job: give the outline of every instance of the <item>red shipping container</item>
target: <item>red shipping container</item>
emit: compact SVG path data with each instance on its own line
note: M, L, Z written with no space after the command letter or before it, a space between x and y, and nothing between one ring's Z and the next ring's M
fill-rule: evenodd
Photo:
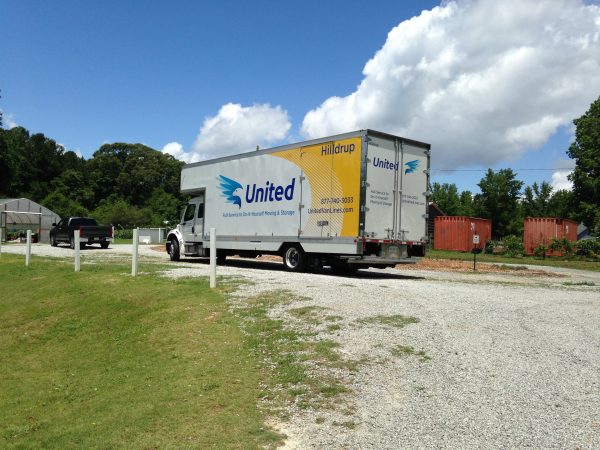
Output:
M467 252L472 250L475 247L483 249L486 241L491 240L491 220L461 216L439 216L435 218L434 229L434 249L439 250L450 250ZM473 241L473 235L479 235L479 244L474 246Z
M536 247L540 244L548 246L554 238L565 238L570 241L577 242L577 223L571 220L555 218L535 218L527 217L524 221L524 253L528 255L533 255ZM545 255L554 256L563 256L562 252L554 251L547 251Z

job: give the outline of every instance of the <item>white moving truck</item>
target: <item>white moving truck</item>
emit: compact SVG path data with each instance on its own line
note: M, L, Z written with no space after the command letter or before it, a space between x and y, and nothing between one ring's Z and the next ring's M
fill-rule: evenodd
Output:
M222 263L227 256L236 255L254 257L265 254L282 255L286 270L299 271L327 266L341 272L351 272L361 267L388 267L400 263L414 262L425 254L430 145L412 140L371 130L360 131L186 165L181 172L181 191L193 196L183 213L181 223L167 235L166 249L173 261L182 256L209 256L209 228L216 228L217 261Z

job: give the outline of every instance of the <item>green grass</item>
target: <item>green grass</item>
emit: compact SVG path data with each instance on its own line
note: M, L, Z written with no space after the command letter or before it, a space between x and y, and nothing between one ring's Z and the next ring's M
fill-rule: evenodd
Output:
M596 286L595 282L585 281L574 282L568 281L569 282L564 282L563 285L568 286Z
M327 368L345 368L349 370L356 370L358 362L342 360L337 351L339 344L330 340L314 340L312 333L288 328L283 320L271 318L268 313L270 309L279 304L288 304L294 299L288 291L274 291L244 300L237 313L243 320L243 328L247 336L248 346L255 355L266 358L268 367L272 367L272 375L264 383L263 399L267 400L273 414L280 414L284 407L294 401L299 408L309 408L332 407L338 397L348 391L341 381L332 376L316 376L309 371L306 363ZM321 312L321 308L313 307L290 309L290 314L314 325L314 313Z
M594 261L574 256L570 257L547 257L544 259L532 256L510 257L499 255L477 254L477 262L488 263L515 264L520 265L533 265L568 268L585 270L600 271L600 261ZM432 259L445 259L469 261L473 262L473 254L461 252L441 250L428 250L426 257Z
M264 426L265 413L257 408L258 399L264 395L260 383L272 384L271 374L262 363L262 357L239 327L239 318L230 313L223 292L211 291L205 279L172 280L156 276L153 266L143 266L144 275L133 278L127 265L85 265L81 273L74 273L72 265L35 257L26 269L22 257L4 254L0 258L0 282L4 288L0 300L0 380L0 448L221 448L262 448L276 445L280 438ZM290 365L288 373L278 372L279 378L300 381L305 377L302 371Z
M410 324L417 323L419 322L419 319L414 317L401 315L391 315L387 316L379 315L362 319L355 321L359 324L378 324L391 327L398 328L402 328Z
M393 356L397 357L414 356L418 357L422 362L427 361L431 359L431 357L427 355L424 351L416 351L413 346L409 346L397 345L390 350Z

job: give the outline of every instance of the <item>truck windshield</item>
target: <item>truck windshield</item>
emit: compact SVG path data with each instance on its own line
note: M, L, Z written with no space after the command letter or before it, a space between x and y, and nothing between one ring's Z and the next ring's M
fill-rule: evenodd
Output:
M95 219L89 218L79 218L75 219L72 219L71 224L72 226L76 228L82 226L96 226L98 225Z

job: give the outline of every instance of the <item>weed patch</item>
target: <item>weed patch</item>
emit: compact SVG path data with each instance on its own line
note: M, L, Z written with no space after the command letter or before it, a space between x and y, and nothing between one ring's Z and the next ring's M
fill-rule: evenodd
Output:
M422 361L426 361L431 360L431 357L427 355L424 351L417 351L411 346L407 346L397 345L390 350L391 354L396 357L416 356Z
M356 323L360 325L382 325L395 328L402 328L410 324L419 323L419 319L415 317L400 315L390 315L386 316L382 315L377 315L379 316L375 316L357 320Z

